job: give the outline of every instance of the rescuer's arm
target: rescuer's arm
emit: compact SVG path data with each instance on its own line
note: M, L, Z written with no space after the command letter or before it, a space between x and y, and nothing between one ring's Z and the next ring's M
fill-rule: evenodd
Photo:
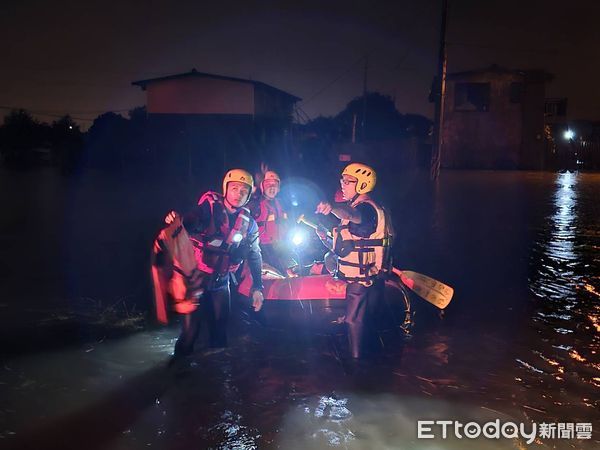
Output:
M262 277L262 256L259 244L259 238L258 227L255 221L252 219L247 236L247 244L249 248L247 255L247 263L248 263L252 278L252 287L251 292L253 304L252 305L255 311L258 312L262 307L264 299L262 291L263 290Z
M347 220L353 223L360 224L362 219L361 216L360 211L348 205L342 204L332 207L330 203L326 202L322 202L317 205L316 212L324 215L333 214L340 220Z

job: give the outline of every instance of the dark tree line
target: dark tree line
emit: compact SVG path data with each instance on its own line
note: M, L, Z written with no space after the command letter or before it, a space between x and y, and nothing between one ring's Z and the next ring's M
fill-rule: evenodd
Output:
M87 132L82 132L79 125L67 114L49 124L38 121L28 112L22 109L11 111L5 118L0 130L0 160L5 165L10 167L25 168L45 164L57 165L66 173L74 172L83 166L106 168L115 168L142 161L147 157L146 140L147 124L145 107L130 110L128 119L111 112L103 114L97 117Z
M59 164L66 172L72 170L79 164L83 151L83 134L77 124L67 115L49 124L43 123L36 120L26 110L13 110L5 117L4 122L0 129L0 157L6 165L18 167L28 167L42 162Z
M305 163L330 165L331 153L334 144L350 142L354 136L357 143L364 143L411 138L426 142L432 122L423 116L399 113L390 97L375 92L351 100L342 111L333 117L319 117L304 125L296 125L291 138L271 139L271 144L249 132L243 133L239 124L229 123L216 130L214 126L203 135L201 122L184 119L184 128L180 120L166 128L149 118L144 107L134 108L126 118L111 111L98 116L86 133L67 115L49 124L37 121L25 110L15 110L6 116L0 131L0 161L9 166L29 167L41 164L55 164L68 174L84 166L109 170L124 170L130 173L143 173L145 169L165 169L171 162L167 158L178 159L173 171L177 173L199 167L204 170L207 166L206 155L195 155L205 147L219 148L220 164L235 164L243 159L239 149L246 149L246 159L260 159L275 160L279 157L287 163L296 163L289 159L295 154L304 154ZM262 129L255 120L253 124L255 134ZM281 132L284 127L274 127Z
M299 126L297 144L299 151L303 156L304 160L312 163L311 172L318 172L326 169L331 170L339 166L339 153L354 153L352 157L363 159L366 152L375 164L386 158L389 163L399 165L409 146L406 141L414 141L409 145L419 149L417 163L424 166L428 162L430 153L430 135L432 123L430 119L416 114L401 114L396 108L393 98L376 92L371 92L364 96L357 97L350 101L343 110L334 116L326 117L320 116L304 125ZM391 160L389 154L383 155L382 148L392 149ZM361 149L352 150L348 143L356 143Z
M306 134L331 142L349 142L354 135L356 142L367 142L387 140L410 137L414 137L425 140L429 135L432 124L431 120L423 116L414 114L402 114L396 109L394 101L391 97L373 91L365 96L354 97L341 112L334 116L328 117L319 116L302 127Z

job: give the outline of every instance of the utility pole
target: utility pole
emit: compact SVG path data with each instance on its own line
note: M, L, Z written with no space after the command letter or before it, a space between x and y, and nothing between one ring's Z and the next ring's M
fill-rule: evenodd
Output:
M447 57L446 52L446 26L447 20L448 0L443 0L441 21L437 76L434 84L435 108L434 124L432 140L431 177L432 181L438 178L440 171L441 159L443 144L443 121L445 94Z
M367 113L367 85L368 63L368 55L366 55L365 58L364 70L363 85L363 106L362 129L362 137L363 143L366 139Z

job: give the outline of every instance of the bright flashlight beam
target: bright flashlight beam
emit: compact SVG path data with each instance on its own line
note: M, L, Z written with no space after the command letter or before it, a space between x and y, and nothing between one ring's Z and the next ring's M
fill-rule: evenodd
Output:
M571 130L568 130L564 132L564 138L567 140L571 140L575 137L575 133Z
M299 231L293 235L292 241L294 245L298 246L302 244L304 240L304 233L303 233Z

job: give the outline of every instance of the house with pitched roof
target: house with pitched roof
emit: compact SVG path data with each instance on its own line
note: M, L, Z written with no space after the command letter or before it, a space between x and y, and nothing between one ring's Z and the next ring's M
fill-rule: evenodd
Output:
M278 159L285 160L288 156L290 130L295 103L302 99L280 89L259 81L201 72L193 69L189 72L135 81L131 83L146 92L146 107L152 135L151 145L158 158L165 158L185 164L191 171L212 170L219 174L231 166L255 166L261 159L276 163Z

